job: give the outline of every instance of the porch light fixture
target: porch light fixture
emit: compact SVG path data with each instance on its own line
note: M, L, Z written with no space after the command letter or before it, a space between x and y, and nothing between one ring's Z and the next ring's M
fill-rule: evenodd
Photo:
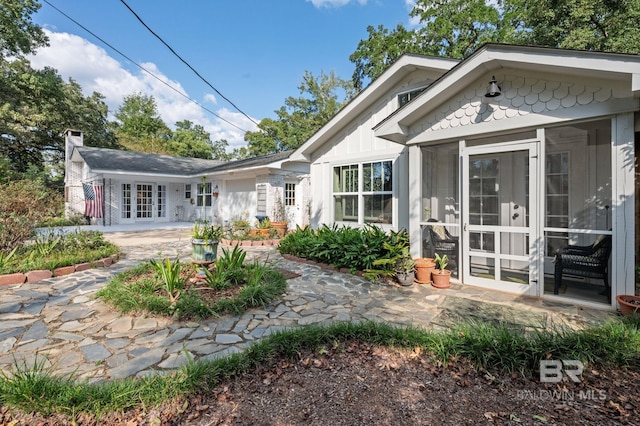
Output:
M492 76L492 78L487 89L487 94L486 92L485 97L489 98L493 98L499 96L501 93L501 88L497 83L495 76Z
M213 197L216 198L220 195L219 194L218 185L216 185L213 190L212 193Z

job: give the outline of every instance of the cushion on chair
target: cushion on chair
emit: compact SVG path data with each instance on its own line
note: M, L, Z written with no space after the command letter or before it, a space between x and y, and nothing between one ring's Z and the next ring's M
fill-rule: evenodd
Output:
M433 232L438 238L440 240L446 240L447 238L445 227L442 225L436 225L431 227Z

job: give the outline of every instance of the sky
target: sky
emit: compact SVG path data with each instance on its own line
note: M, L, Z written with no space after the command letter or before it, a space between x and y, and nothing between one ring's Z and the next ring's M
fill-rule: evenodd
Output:
M306 70L317 76L334 72L339 78L350 79L355 68L349 57L357 48L359 41L368 37L367 26L394 28L399 24L411 27L409 13L415 0L98 0L38 0L43 6L32 17L33 22L45 28L51 46L38 49L37 54L30 58L34 68L53 67L66 80L72 78L81 86L86 97L95 91L104 95L112 119L125 97L138 93L154 97L160 117L172 129L177 121L187 120L203 126L213 141L226 139L230 149L246 145L242 137L246 131L256 131L256 123L265 118L274 118L288 96L301 97L298 87ZM180 56L181 60L140 22L129 8Z

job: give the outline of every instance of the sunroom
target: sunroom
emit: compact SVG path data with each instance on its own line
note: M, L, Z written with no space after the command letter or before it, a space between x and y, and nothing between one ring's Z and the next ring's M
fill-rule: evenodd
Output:
M588 305L615 308L615 295L634 293L634 145L640 83L640 60L637 56L498 45L486 45L443 76L413 101L375 127L375 135L409 146L409 228L414 256L433 257L435 253L447 254L454 277L463 284Z

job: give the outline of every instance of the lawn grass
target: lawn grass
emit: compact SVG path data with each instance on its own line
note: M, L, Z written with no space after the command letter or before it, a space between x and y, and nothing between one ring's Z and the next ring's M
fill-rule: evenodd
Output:
M386 324L369 322L353 323L337 323L325 326L308 326L274 333L240 353L210 361L193 361L171 374L117 380L99 384L75 381L73 377L55 378L51 371L42 367L43 363L26 366L17 366L13 375L3 374L0 380L0 405L46 414L57 413L72 415L83 413L100 414L156 405L174 398L209 391L219 383L281 358L294 359L299 352L309 349L315 350L327 345L337 345L353 341L360 341L377 345L410 348L420 347L441 364L456 358L467 358L477 366L496 373L518 372L529 377L534 375L541 359L580 359L587 365L601 365L640 368L640 320L636 318L621 318L580 330L559 329L543 331L527 335L506 326L485 324L462 324L450 330L436 332L410 327L397 327Z
M15 249L12 253L6 254L0 253L0 274L9 274L19 272L24 273L34 270L53 270L60 267L75 265L81 263L88 263L97 261L115 254L119 254L120 250L117 246L105 240L103 234L96 231L82 231L59 236L51 229L50 231L37 236L31 241Z
M262 264L256 261L243 264L240 262L230 263L226 260L233 257L233 253L228 252L217 260L215 272L208 272L206 280L207 284L199 284L204 290L192 285L185 285L188 279L195 275L197 268L191 264L159 262L147 262L113 277L96 295L115 307L123 313L140 313L174 317L180 320L213 318L224 314L239 314L250 308L263 306L283 294L286 289L286 280L283 274L266 263ZM174 268L179 275L178 280L167 287L167 277L160 273L157 265ZM217 291L229 290L230 296L216 297ZM234 254L240 249L234 249Z

